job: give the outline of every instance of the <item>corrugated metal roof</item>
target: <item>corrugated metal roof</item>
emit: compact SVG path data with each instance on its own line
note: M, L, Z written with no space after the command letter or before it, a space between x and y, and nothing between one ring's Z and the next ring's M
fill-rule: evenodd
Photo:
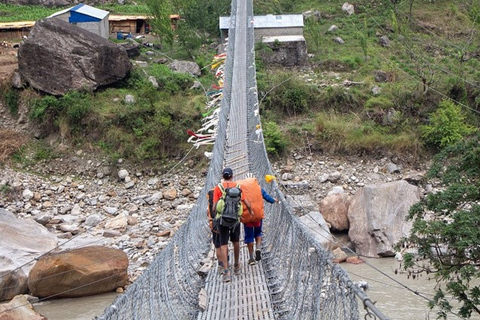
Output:
M304 27L303 15L301 14L270 15L254 16L253 22L256 29L263 28L274 28L297 27ZM229 27L230 17L220 17L220 29L228 29Z
M100 19L102 19L106 17L109 13L108 11L103 10L83 4L79 4L71 9L71 11L72 11L87 15Z
M101 20L106 17L109 13L110 12L106 11L86 5L82 3L73 7L65 9L48 16L48 18L51 18L65 13L70 11L75 12L97 18Z
M33 27L36 21L19 21L21 22L16 22L0 23L0 29L14 29L29 28Z
M117 21L136 20L146 20L154 18L149 16L133 15L109 15L109 21Z

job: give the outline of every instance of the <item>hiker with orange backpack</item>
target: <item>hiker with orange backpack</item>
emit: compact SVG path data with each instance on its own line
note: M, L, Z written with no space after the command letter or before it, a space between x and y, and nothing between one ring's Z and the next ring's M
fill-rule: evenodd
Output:
M219 238L220 244L220 254L218 258L221 261L224 268L223 277L223 281L227 282L231 281L231 277L228 264L228 243L229 239L233 243L234 255L234 264L233 269L235 274L239 274L241 267L239 260L240 246L239 242L240 238L240 218L243 213L242 201L248 209L250 215L254 215L254 212L251 207L249 202L245 197L238 183L233 181L233 170L230 168L225 168L222 172L223 181L216 186L213 193L214 211L216 212L216 216L214 222L218 223ZM229 208L235 208L236 221L232 222L226 221L226 212L223 210ZM236 195L237 199L233 199L233 195L230 196L230 191ZM236 200L236 204L232 202Z
M255 265L257 261L261 261L261 250L260 250L262 238L262 232L263 218L257 221L244 223L244 242L247 246L249 255L248 265ZM278 202L278 200L269 195L262 187L261 190L262 199L272 204ZM253 253L254 246L254 239L256 248L255 253L255 257Z

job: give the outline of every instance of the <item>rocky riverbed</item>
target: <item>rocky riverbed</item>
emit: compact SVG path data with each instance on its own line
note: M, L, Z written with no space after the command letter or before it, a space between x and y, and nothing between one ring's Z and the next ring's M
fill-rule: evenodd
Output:
M163 175L153 168L133 165L121 159L113 165L105 159L95 158L92 154L78 150L72 155L35 164L26 170L14 165L1 167L0 183L3 193L0 199L0 207L22 218L31 218L44 225L60 239L61 249L73 248L90 244L116 247L127 253L129 260L129 277L131 281L138 277L186 220L199 195L204 183L205 173L190 167L190 163L176 163L175 169ZM278 182L286 196L298 194L306 195L314 202L320 201L335 187L353 194L362 186L405 179L419 182L425 170L426 165L406 166L387 158L377 159L337 158L321 155L292 154L273 164Z

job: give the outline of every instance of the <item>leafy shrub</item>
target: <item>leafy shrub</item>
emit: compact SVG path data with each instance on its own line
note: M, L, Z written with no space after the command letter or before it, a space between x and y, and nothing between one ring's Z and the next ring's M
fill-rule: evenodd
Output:
M365 106L365 111L368 118L380 124L390 124L392 121L388 115L390 110L394 105L392 101L388 98L384 96L377 96L373 97L366 101Z
M146 78L143 70L139 68L134 67L129 73L127 77L118 82L118 86L123 87L131 88L132 89L136 89L140 88L145 85L148 81L148 79Z
M435 112L431 113L429 119L429 124L421 127L422 135L426 142L442 148L454 144L477 130L466 122L466 117L460 106L454 103L450 100L443 100Z
M309 110L310 105L313 104L315 95L316 88L304 82L303 80L297 79L295 74L284 73L271 79L262 79L260 82L262 87L259 86L259 91L261 95L263 95L261 102L263 102L266 109L274 110L283 114L290 116L301 114ZM270 88L263 88L263 86L269 86L271 82L274 85Z
M202 1L182 1L177 3L177 7L176 9L182 12L182 16L189 25L192 33L196 30L203 30L211 34L216 34L218 31L218 16L228 16L231 2L223 0L204 0Z
M8 88L3 94L3 98L4 102L8 108L9 111L12 116L16 116L18 112L19 100L19 95L17 90L10 88Z
M41 98L33 100L31 105L30 112L30 117L43 123L47 122L47 115L50 110L55 110L59 108L60 103L56 97L47 95Z
M418 140L413 132L406 130L393 134L389 133L387 129L371 121L364 121L358 116L354 114L343 115L333 112L321 112L317 115L316 122L316 142L325 150L332 152L341 152L347 154L358 154L363 155L368 154L372 155L390 153L400 156L405 153L416 156L421 148L421 144Z
M62 110L65 110L65 114L70 125L74 125L80 123L83 118L91 111L91 94L85 93L75 91L71 91L59 99Z
M194 80L191 75L183 73L175 72L171 71L168 66L159 64L154 64L149 70L149 74L156 78L159 86L159 90L163 90L169 94L174 94L180 91L184 91L190 88L193 84Z
M287 144L284 136L280 130L277 124L273 122L266 122L263 126L263 133L265 141L266 151L271 154L278 155L282 154L285 150Z
M176 34L179 42L183 48L186 53L188 53L188 57L184 58L190 58L195 57L195 53L201 46L207 42L206 35L202 33L198 32L192 32L192 29L184 22L181 20L177 26Z
M40 123L47 132L51 132L60 129L62 135L68 135L72 130L80 132L83 126L87 124L87 122L82 120L91 112L92 102L92 94L80 92L72 91L62 97L56 98L58 97L47 95L40 98L33 99L30 105L30 117Z
M307 37L311 40L306 42L309 47L309 51L318 51L321 47L322 41L324 37L321 31L322 27L320 22L315 20L315 19L310 18L305 20L305 27L304 32Z
M392 107L393 107L393 103L391 100L384 96L376 96L378 97L373 97L366 101L365 105L365 109L370 110L378 110L378 109L382 110L386 110Z
M342 112L359 111L363 104L364 97L362 93L356 90L346 90L345 88L337 86L339 87L329 87L325 90L321 92L318 102L320 108L328 110L334 110Z

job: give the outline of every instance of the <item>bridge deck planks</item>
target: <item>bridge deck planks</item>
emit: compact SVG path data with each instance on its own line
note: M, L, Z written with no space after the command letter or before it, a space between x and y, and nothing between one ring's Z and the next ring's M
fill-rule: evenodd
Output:
M231 269L232 280L228 283L224 283L221 275L218 274L216 261L206 278L206 289L208 298L206 310L198 314L197 320L229 319L236 320L266 320L275 319L273 313L267 285L261 261L255 265L251 266L247 263L249 258L248 251L246 246L241 246L240 253L240 262L242 266L241 273L235 276ZM229 247L230 261L233 262L233 249Z

